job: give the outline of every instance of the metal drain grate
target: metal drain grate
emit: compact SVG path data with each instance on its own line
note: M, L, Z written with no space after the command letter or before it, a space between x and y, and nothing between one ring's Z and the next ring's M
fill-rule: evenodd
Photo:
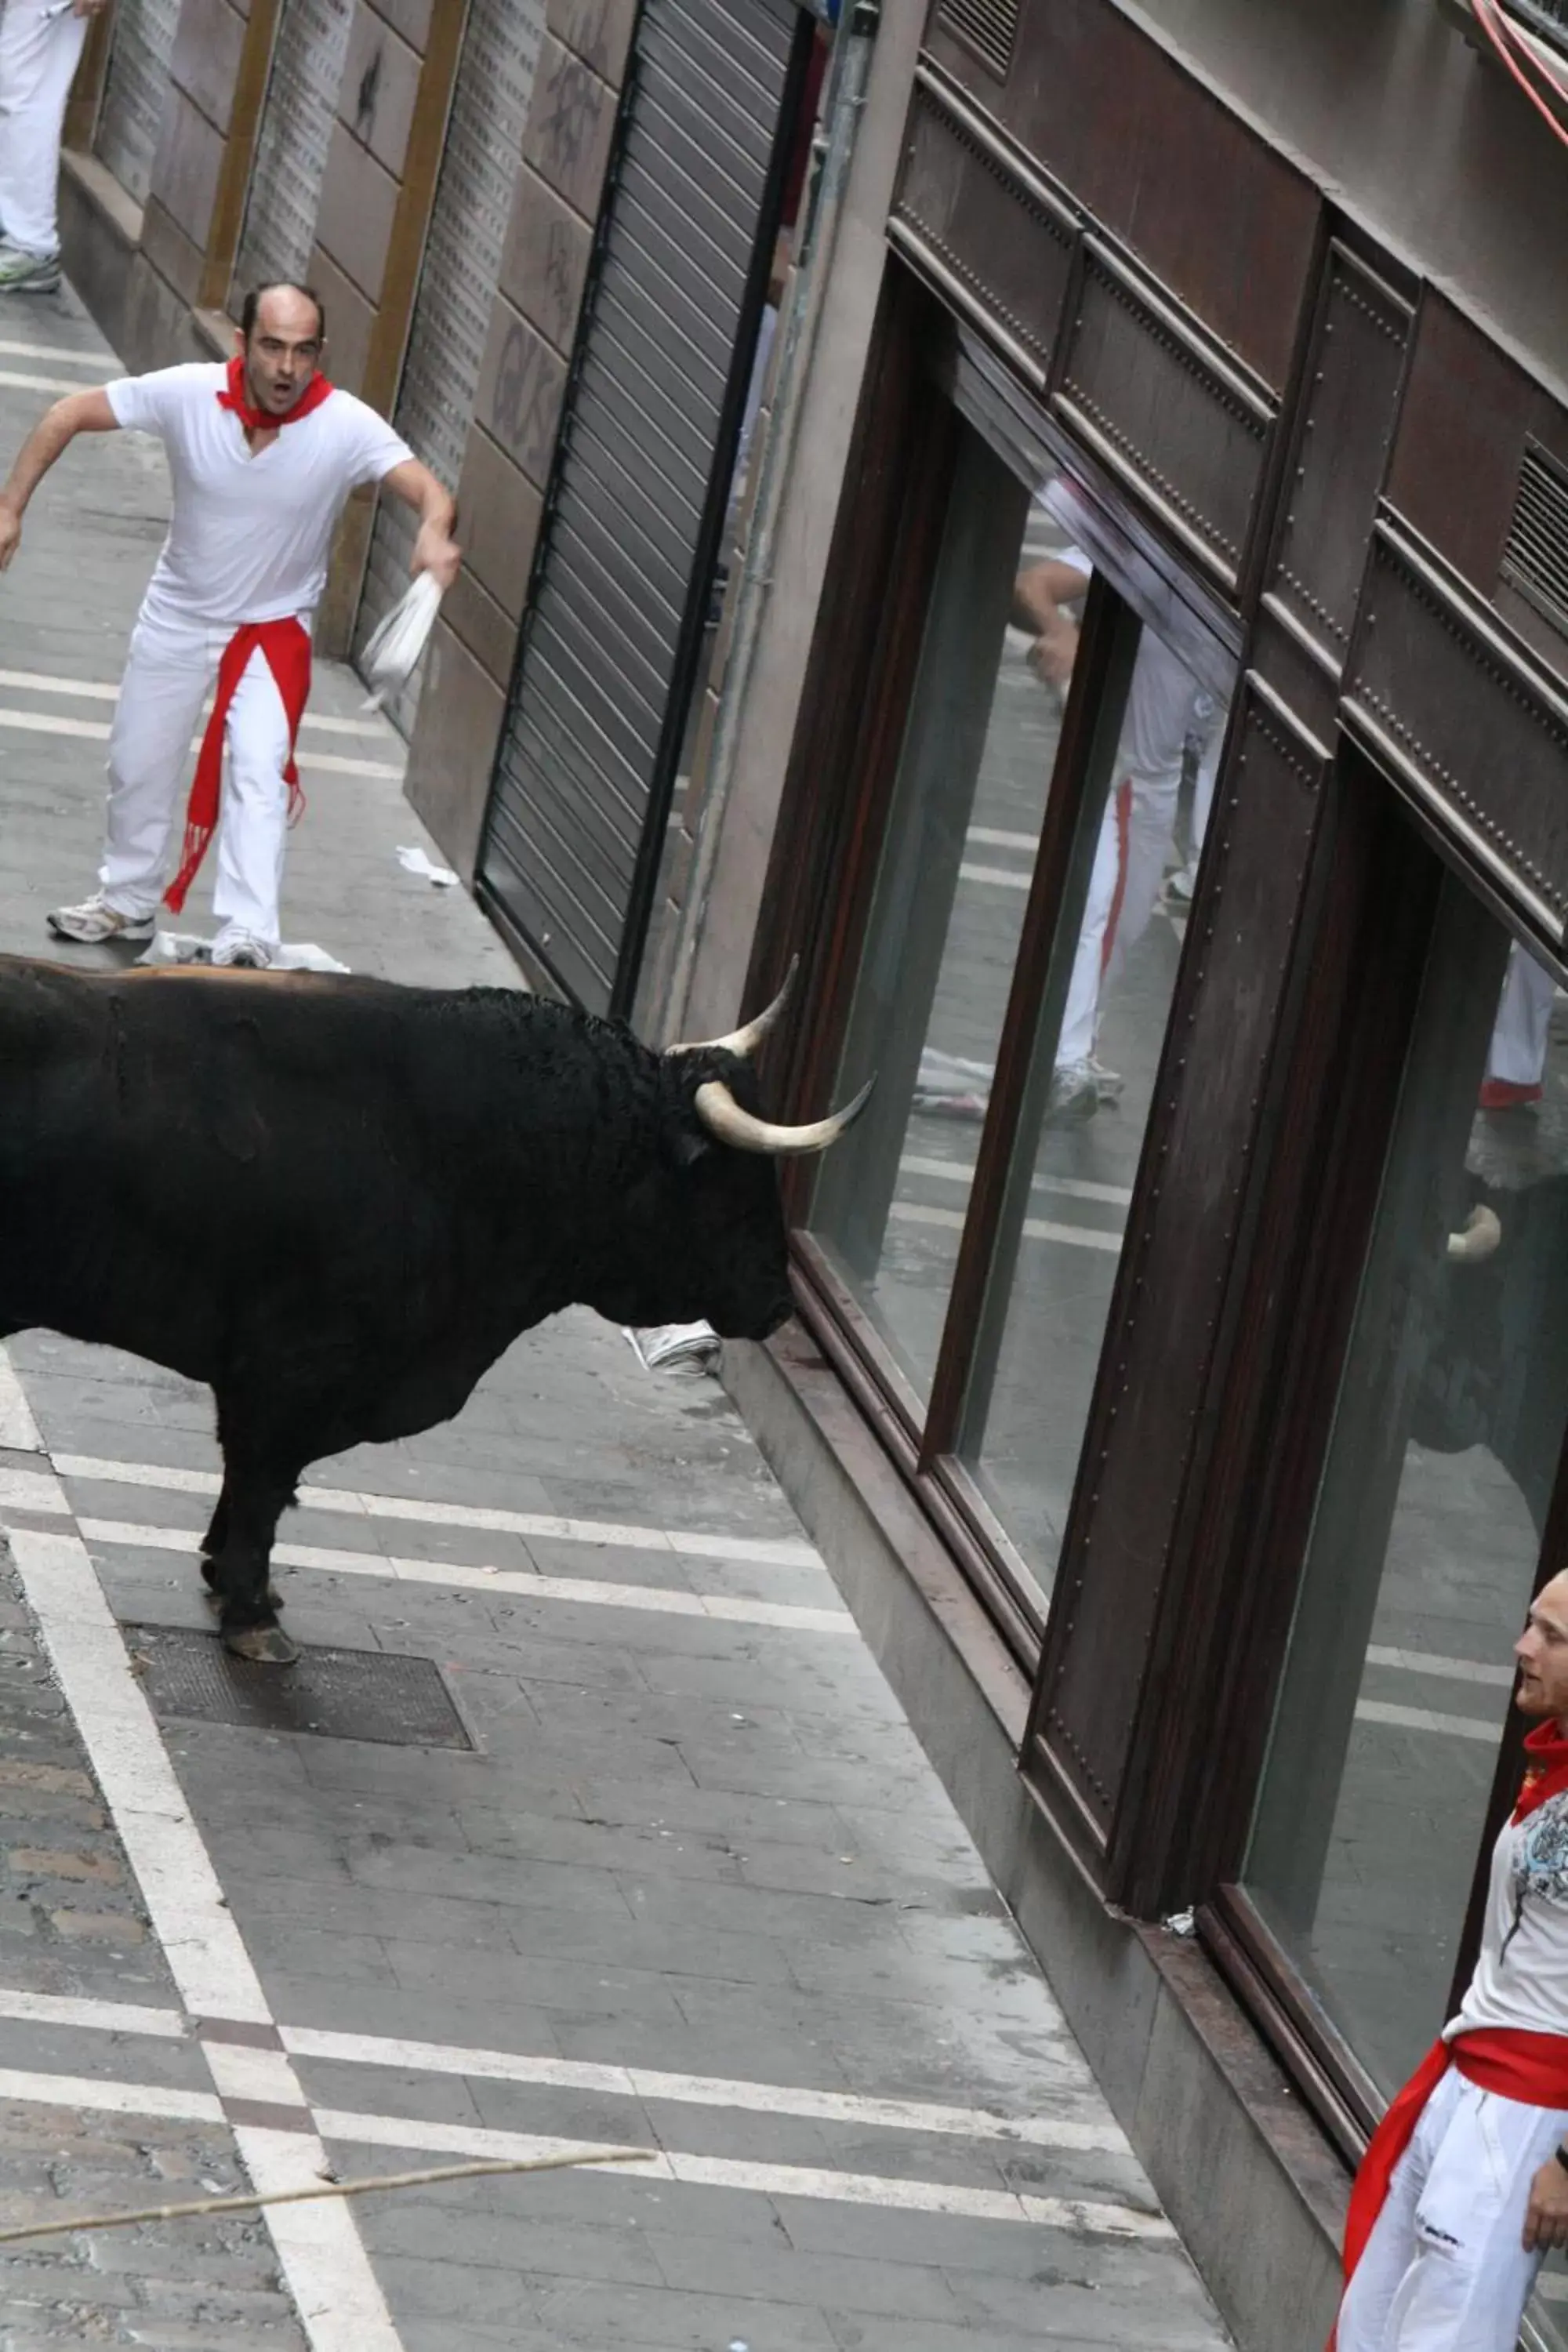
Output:
M429 1659L325 1647L307 1648L295 1666L287 1669L252 1664L229 1655L216 1636L187 1629L135 1624L124 1628L151 1703L159 1717L219 1722L251 1728L392 1745L470 1750L474 1748L437 1667Z

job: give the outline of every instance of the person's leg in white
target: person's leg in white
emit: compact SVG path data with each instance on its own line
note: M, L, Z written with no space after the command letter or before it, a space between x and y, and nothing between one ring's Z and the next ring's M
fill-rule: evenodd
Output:
M1394 2170L1387 2197L1343 2297L1332 2352L1386 2352L1390 2310L1416 2252L1415 2216L1435 2155L1451 2118L1461 2077L1451 2068L1436 2087L1422 2113L1409 2144Z
M86 35L87 20L71 10L50 15L48 0L6 0L0 11L0 291L48 291L58 283L58 186L60 142L67 103Z
M1568 2132L1568 2112L1542 2109L1485 2093L1451 2072L1416 2130L1424 2170L1409 2234L1407 2260L1383 2312L1381 2335L1360 2331L1357 2290L1366 2258L1347 2293L1336 2352L1515 2352L1521 2318L1542 2257L1523 2251L1522 2233L1531 2181ZM1385 2270L1369 2279L1365 2310L1374 2319L1373 2294Z
M1105 985L1112 985L1120 977L1130 951L1146 929L1156 905L1167 859L1173 839L1181 782L1180 763L1157 778L1136 778L1131 782L1127 832L1126 876L1110 950L1105 962Z
M1542 1080L1548 1048L1549 1025L1555 988L1554 977L1516 942L1510 949L1489 1055L1487 1078L1515 1086L1538 1087Z
M1093 1055L1108 932L1123 883L1130 790L1123 784L1112 790L1103 811L1055 1058L1056 1072L1050 1110L1058 1119L1091 1117L1100 1098L1088 1069Z
M98 893L80 905L55 909L47 919L56 935L86 943L118 937L149 937L168 874L171 830L192 770L191 745L215 667L205 633L171 633L140 623L133 633L110 732L108 764L110 790Z
M230 705L227 721L228 767L218 840L214 909L220 927L213 943L214 961L245 959L270 963L279 945L279 901L286 845L289 793L285 774L290 751L288 716L266 655L258 650L252 656Z

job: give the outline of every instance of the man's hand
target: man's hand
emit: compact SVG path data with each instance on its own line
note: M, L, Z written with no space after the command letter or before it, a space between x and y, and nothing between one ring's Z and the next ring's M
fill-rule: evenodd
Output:
M410 572L415 578L427 572L433 575L443 591L449 589L457 579L461 562L461 550L444 527L437 521L427 521L421 526L416 541Z
M21 541L22 531L21 514L7 501L0 497L0 572L4 572L8 566Z
M1568 2244L1568 2172L1553 2155L1539 2168L1531 2182L1522 2240L1524 2252L1548 2251Z

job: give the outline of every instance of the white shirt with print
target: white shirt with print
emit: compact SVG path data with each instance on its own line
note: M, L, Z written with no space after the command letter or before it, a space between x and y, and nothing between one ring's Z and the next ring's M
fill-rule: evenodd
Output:
M1506 1823L1494 1848L1479 1958L1458 2015L1445 2029L1445 2040L1476 2030L1501 2028L1568 2036L1568 1790L1548 1799L1522 1822Z

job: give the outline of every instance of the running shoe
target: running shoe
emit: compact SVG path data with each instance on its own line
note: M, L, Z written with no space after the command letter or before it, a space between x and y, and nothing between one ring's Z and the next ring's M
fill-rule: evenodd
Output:
M0 243L0 293L47 294L58 291L62 282L58 256L41 256L5 243Z
M274 959L274 950L268 943L245 932L236 932L230 936L223 937L213 946L210 961L215 968L264 970L270 968Z
M110 907L100 891L80 904L55 908L46 917L49 929L57 937L83 945L119 940L151 940L154 932L153 916L132 916Z
M1087 1063L1058 1065L1053 1074L1045 1113L1045 1124L1048 1127L1076 1126L1087 1123L1098 1111L1102 1098L1092 1064Z
M1097 1090L1099 1101L1102 1105L1119 1102L1124 1089L1125 1081L1121 1075L1111 1070L1099 1061L1098 1057L1091 1055L1082 1066L1092 1079Z

